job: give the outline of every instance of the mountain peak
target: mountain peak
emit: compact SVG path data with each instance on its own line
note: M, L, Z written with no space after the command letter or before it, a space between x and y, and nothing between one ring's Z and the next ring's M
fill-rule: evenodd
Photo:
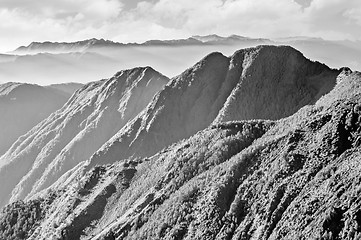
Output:
M212 42L224 40L225 38L220 36L216 34L213 34L209 35L203 35L205 36L199 35L195 35L190 38L192 38L198 40L202 42Z
M32 52L40 52L38 53L45 52L59 52L61 53L66 52L83 51L90 48L99 47L105 47L118 46L123 45L123 44L115 42L108 40L104 40L103 38L99 39L95 38L73 42L52 42L48 41L42 42L33 42L31 43L27 46L22 46L16 49L15 52L23 53Z
M137 68L124 70L117 73L111 78L86 84L82 88L75 92L63 107L36 126L14 144L8 153L0 158L0 162L4 159L8 160L6 166L0 168L0 179L6 176L10 169L16 168L19 173L26 174L26 179L20 179L18 174L8 178L8 185L1 189L0 204L10 199L23 198L49 186L59 177L82 161L86 160L112 136L144 109L152 99L155 93L162 89L169 79L150 67L139 67ZM18 163L23 161L26 154L27 163L19 167ZM36 152L38 148L47 149L42 152ZM14 186L14 191L10 190ZM39 160L41 164L37 164Z

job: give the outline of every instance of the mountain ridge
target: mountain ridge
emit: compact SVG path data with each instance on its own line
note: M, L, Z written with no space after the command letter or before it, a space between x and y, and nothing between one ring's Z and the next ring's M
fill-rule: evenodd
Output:
M230 44L239 41L255 41L260 44L265 43L271 43L272 41L268 39L256 38L252 38L244 37L236 35L231 35L228 37L222 37L215 34L211 35L201 36L197 35L193 36L184 39L166 40L149 40L142 43L127 43L115 42L110 40L98 39L94 38L80 41L72 42L52 42L48 41L42 42L33 42L26 46L21 46L14 50L13 53L29 53L33 52L35 53L52 51L57 52L80 52L88 50L99 47L115 47L138 46L153 46L166 45L164 46L173 45L193 45L222 44Z
M79 180L47 191L25 203L18 202L6 207L0 215L0 224L8 221L14 216L29 214L37 224L28 226L24 239L74 238L95 239L205 239L258 239L337 238L357 238L360 234L359 226L360 198L357 193L359 184L359 144L357 140L359 115L361 72L352 72L336 85L334 89L313 105L306 106L293 115L276 121L255 120L227 122L213 125L187 139L181 141L148 158L95 167ZM38 215L32 213L31 208L40 211Z
M246 108L248 99L242 102L242 94L233 94L240 89L239 84L250 78L245 74L248 68L245 64L252 65L258 63L253 59L247 62L247 57L257 58L259 52L268 52L271 56L275 55L279 62L272 65L266 61L263 62L264 66L258 66L259 70L266 66L272 66L256 77L254 82L260 86L257 90L253 86L253 91L258 91L266 97L271 95L265 91L270 87L260 84L264 78L268 79L267 74L274 72L274 67L283 73L281 62L289 66L293 57L298 56L303 60L304 56L290 47L261 46L247 49L235 53L232 57L228 58L219 53L212 53L179 76L174 78L156 98L153 104L148 106L148 108L138 120L134 120L124 131L119 133L112 138L116 151L110 150L112 143L108 143L92 157L90 166L94 166L98 159L104 159L102 151L107 155L106 159L108 163L135 155L142 157L150 156L164 147L176 141L190 136L200 130L205 128L215 120L222 111L224 116L227 108L233 108L232 100L235 106ZM285 96L281 98L274 98L268 102L274 104L268 112L261 116L265 119L278 119L293 113L302 105L314 103L316 99L332 89L339 71L330 69L319 63L309 63L318 66L309 73L300 71L301 76L307 76L303 80L308 79L315 73L315 81L323 79L319 86L311 87L301 87L302 92L295 91L293 95L287 95L288 91L284 92ZM270 80L274 90L278 87L282 88L288 86L295 87L294 82L287 83L293 76L278 76L277 72ZM227 120L243 120L257 118L258 112L250 112L250 113L227 118ZM175 100L174 104L166 101L168 96L174 97L193 94L192 98ZM285 95L290 99L294 98L290 109L277 109L286 100ZM259 109L265 101L259 96ZM153 120L163 118L161 125ZM209 64L206 71L201 65L205 63ZM205 84L204 89L194 84ZM250 98L254 97L255 93L245 95ZM285 60L288 53L290 55L289 62ZM324 76L316 76L323 72L327 74ZM209 84L201 82L206 80L212 82ZM179 110L183 104L186 110ZM284 83L278 83L279 79L283 79ZM226 99L230 99L223 109ZM193 89L198 89L199 93L195 93ZM190 127L186 122L193 122ZM177 131L181 125L182 131ZM291 68L297 70L296 65ZM195 101L188 104L188 100ZM209 59L215 62L212 65ZM197 82L198 72L200 77ZM188 90L189 85L193 87ZM312 89L311 93L306 92ZM178 119L183 119L180 123ZM165 120L168 116L170 119Z
M261 46L241 50L228 57L219 52L211 53L176 77L169 79L149 67L120 71L111 78L91 83L76 92L68 101L66 105L15 143L6 155L15 157L10 160L19 177L15 180L10 168L3 172L0 167L0 177L16 186L2 191L10 194L2 199L2 203L11 202L0 213L0 238L13 239L19 236L23 239L177 239L295 239L305 236L309 238L341 238L345 236L358 237L360 203L357 191L359 183L353 180L359 171L359 157L360 87L361 74L345 67L337 70L305 58L302 53L289 46ZM126 85L135 92L134 83L142 83L148 87L152 80L155 87L136 111L126 112L134 108L126 107L145 93L134 94L131 101ZM66 132L82 136L66 142L52 135ZM34 160L33 168L22 178L19 167ZM37 167L53 159L51 155L41 154L55 150L57 161L53 161L39 172ZM81 150L91 145L90 141L100 139L103 133L105 137L84 154ZM111 120L125 119L119 126L111 127ZM17 153L26 149L26 159L16 158ZM39 142L46 142L49 138L55 145L39 146ZM73 123L69 120L77 114L86 114ZM336 200L340 197L349 200L339 204ZM75 131L73 127L83 128L85 132ZM53 123L57 113L60 117L57 123ZM31 150L26 141L34 143ZM110 121L98 121L103 117ZM47 161L43 156L50 156Z
M42 120L49 116L54 111L61 107L67 100L70 97L71 93L53 89L48 89L39 85L11 82L0 84L0 112L1 116L0 121L1 128L0 133L1 137L0 142L0 155L2 155L11 145L15 140L28 131Z
M63 107L36 126L16 142L12 146L0 159L8 163L0 169L1 177L7 179L8 185L1 187L2 203L12 195L25 197L30 191L38 185L40 180L45 181L45 177L41 179L42 174L51 174L51 169L56 165L58 173L76 165L77 161L86 160L86 156L93 152L125 123L145 107L156 91L161 89L169 79L149 67L120 71L109 79L87 84L76 92ZM17 169L17 174L11 175L11 169Z
M339 72L319 63L307 60L301 53L290 47L284 46L261 46L238 51L229 58L218 52L211 53L180 75L171 79L168 84L164 84L169 80L150 67L136 68L118 72L111 79L90 83L76 92L61 109L16 142L0 159L7 159L8 165L3 170L2 177L12 179L3 193L2 203L27 198L48 187L69 170L85 160L86 170L98 164L113 163L118 160L151 156L165 147L190 136L207 127L213 122L228 120L243 120L255 118L278 119L294 113L298 108L306 104L310 104L333 87ZM117 77L128 83L132 78L141 79L142 88L129 88L139 93L120 90L113 103L106 100L116 93L102 85L116 81ZM248 100L244 100L243 91L248 93L247 97L251 98L255 93L250 90L254 84L258 85L261 94L253 107L257 111L243 113L241 108L248 109ZM146 98L135 111L126 105L142 100L142 93ZM261 115L256 112L267 102L272 105ZM288 90L277 98L272 97L277 87L282 92L287 86ZM239 105L241 109L233 110L239 115L230 115L227 110ZM291 101L288 108L279 108L288 97ZM18 170L11 178L11 169ZM147 93L136 89L149 89ZM22 167L16 167L26 160ZM95 140L95 132L100 132ZM249 90L246 83L251 83ZM121 122L113 122L120 118ZM267 80L272 86L266 85ZM162 79L159 85L157 79ZM148 81L154 85L149 85Z

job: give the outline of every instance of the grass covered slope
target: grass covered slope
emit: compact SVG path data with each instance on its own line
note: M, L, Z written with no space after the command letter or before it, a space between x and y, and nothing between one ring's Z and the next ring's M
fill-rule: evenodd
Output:
M149 216L160 205L191 179L221 163L228 160L243 149L251 145L253 141L262 135L274 123L267 121L255 121L253 122L236 122L214 126L198 133L189 139L185 140L166 149L152 158L126 161L113 165L95 167L82 178L72 182L65 188L59 188L53 187L50 191L58 194L54 203L49 205L48 215L42 221L33 237L37 239L62 238L76 239L85 234L91 236L109 234L114 227L122 228L123 234L128 234L134 221L144 221L140 218Z
M123 161L115 164L95 167L84 176L61 187L54 187L43 192L37 200L44 204L45 212L33 223L28 239L228 239L357 239L361 234L360 176L360 142L361 100L361 72L348 74L333 90L314 105L305 107L290 117L275 121L236 121L213 125L189 138L167 148L150 158ZM0 214L0 219L7 219L19 208L9 206ZM26 210L34 203L34 199L21 208Z
M26 133L33 127L47 117L53 112L59 109L69 98L72 94L56 89L50 89L37 85L18 83L5 83L0 85L0 139L0 155L4 154L17 139L17 138Z
M15 199L23 199L28 195L49 186L54 182L64 173L75 166L80 162L86 160L103 144L130 120L146 107L156 93L168 82L167 78L149 67L121 71L109 79L87 84L75 93L61 109L54 113L16 141L9 150L0 159L4 163L0 169L0 181L8 183L0 186L0 206Z
M226 57L219 53L214 53L207 56L192 67L170 81L163 90L158 93L146 110L122 129L92 157L90 167L99 164L112 163L116 161L130 157L143 157L150 156L165 147L179 140L190 137L198 131L206 128L213 122L218 122L234 120L263 119L279 119L290 115L305 105L314 103L317 99L331 90L335 84L339 71L333 70L322 64L308 60L299 51L287 46L259 46L259 47L240 50L230 57Z

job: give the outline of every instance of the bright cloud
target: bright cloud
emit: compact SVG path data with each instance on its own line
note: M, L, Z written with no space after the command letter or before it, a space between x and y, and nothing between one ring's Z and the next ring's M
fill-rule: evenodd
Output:
M361 39L361 0L355 0L223 0L149 0L145 1L115 0L4 0L0 1L0 50L9 49L35 41L72 41L95 37L101 37L118 41L143 41L156 38L160 39L186 37L195 34L206 34L215 33L224 35L237 34L256 37L273 37L303 35L313 36L336 39Z

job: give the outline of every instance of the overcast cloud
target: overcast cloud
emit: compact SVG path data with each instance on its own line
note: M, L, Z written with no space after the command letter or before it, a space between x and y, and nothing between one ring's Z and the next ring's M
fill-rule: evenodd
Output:
M26 45L33 41L73 41L96 37L109 39L122 42L140 42L152 39L162 39L183 38L196 34L209 34L214 33L222 35L236 34L254 37L262 37L307 36L322 37L328 39L340 39L361 40L361 0L355 0L228 0L152 0L146 1L130 0L0 0L0 51L12 50L20 45Z

